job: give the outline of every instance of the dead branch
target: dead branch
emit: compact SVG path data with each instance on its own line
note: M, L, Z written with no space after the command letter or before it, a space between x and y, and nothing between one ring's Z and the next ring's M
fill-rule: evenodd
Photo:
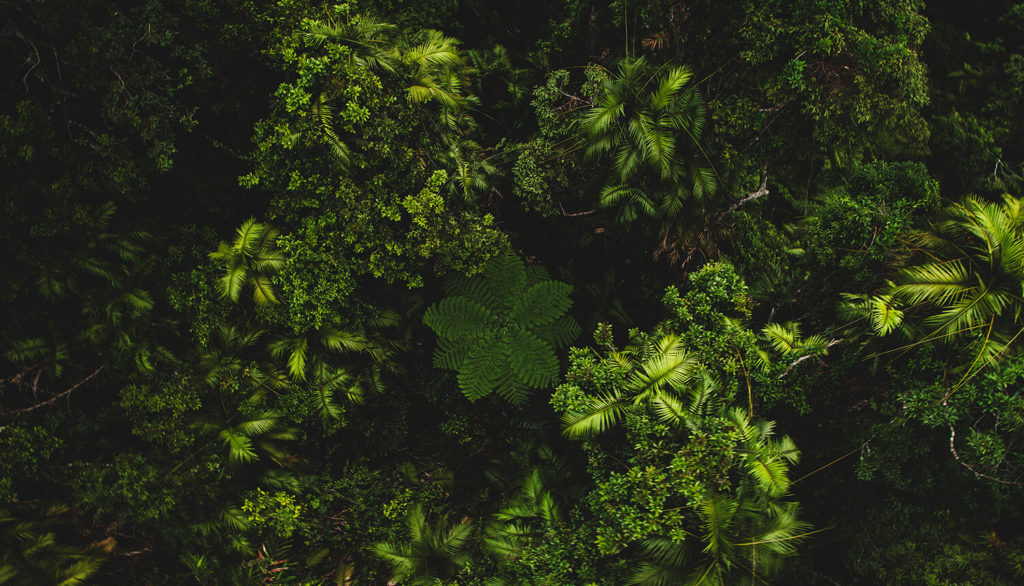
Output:
M559 202L559 206L562 212L563 216L570 217L574 217L588 215L594 213L597 209L592 209L580 212L570 213L566 212L564 206Z
M696 239L698 242L704 239L710 232L713 227L718 225L725 217L732 213L745 204L758 199L770 193L770 191L767 187L768 174L765 166L761 186L756 190L749 193L739 200L735 202L728 208L719 214L714 221L707 224ZM691 260L697 249L695 245L688 252L686 257L680 267L685 268Z
M771 193L767 187L768 174L765 174L760 186L756 191L749 193L739 200L735 202L728 208L719 214L714 223L717 224L729 214L733 213L737 209L745 204L760 198Z
M54 404L58 400L66 396L93 378L103 370L104 366L102 365L87 376L70 387L47 400L23 408L0 413L0 415L7 415L15 413L19 413L28 412L46 406Z
M981 472L977 470L972 466L961 458L955 446L955 440L956 432L954 427L950 425L950 441L949 439L950 450L955 460L974 474L978 478L983 478L1003 485L1022 486L1022 483L1015 481L1008 481L997 478Z

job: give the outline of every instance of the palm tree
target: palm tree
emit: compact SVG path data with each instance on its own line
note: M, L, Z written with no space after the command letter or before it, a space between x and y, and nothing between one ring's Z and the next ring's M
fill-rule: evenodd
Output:
M301 34L311 46L321 47L331 43L348 47L349 65L394 74L399 61L394 37L398 27L365 15L352 15L346 11L342 19L310 20L305 23ZM340 83L328 83L311 101L308 113L315 130L326 144L341 169L348 169L351 163L349 145L340 137L335 125L336 107L332 104L340 96L344 95L346 88Z
M434 583L435 577L445 580L454 578L469 561L469 555L463 550L473 530L473 524L465 519L450 527L445 519L441 519L434 528L428 525L421 507L417 505L408 513L407 522L411 540L405 544L377 543L374 549L378 556L389 562L393 566L395 580L402 580L411 585Z
M671 436L706 434L708 429L724 430L730 437L727 448L730 476L735 479L729 492L721 492L721 486L707 485L707 493L691 504L695 515L693 526L686 533L694 538L682 543L663 535L644 542L644 560L633 577L633 583L653 585L684 584L741 584L744 575L759 577L774 570L782 558L791 554L807 526L796 519L796 504L781 501L790 488L789 468L800 456L791 438L773 438L774 422L754 420L745 408L726 408L718 380L683 349L680 339L670 335L654 339L643 339L620 353L612 351L605 360L610 372L599 377L612 389L591 398L585 408L568 412L563 420L565 434L575 439L595 437L623 420L628 412L651 415L674 426L667 429Z
M296 439L295 429L280 427L278 414L269 408L251 413L252 407L261 403L267 391L278 392L287 385L282 375L270 364L259 365L249 360L263 332L257 331L242 331L230 326L221 326L215 337L216 346L203 355L199 363L199 376L210 388L219 391L237 387L244 398L229 409L223 398L232 394L223 392L221 404L224 408L207 420L196 425L213 441L219 441L226 449L227 460L232 465L249 463L259 460L261 452L277 463L283 462L287 455L282 448L282 443Z
M920 259L903 269L883 294L854 304L869 320L875 331L882 334L897 330L904 332L915 345L930 342L945 343L968 342L977 354L974 364L997 360L1012 350L1010 345L1024 333L1024 298L1021 293L1024 282L1024 215L1020 199L1005 194L1001 203L988 202L976 197L969 197L947 208L943 219L933 224L930 230L911 233L906 240Z
M764 578L778 570L783 559L794 554L799 543L808 533L809 525L797 520L797 507L791 503L770 506L766 515L766 504L742 489L737 495L721 493L705 498L697 507L700 524L698 539L682 542L662 537L645 540L641 546L644 558L632 576L629 583L646 586L668 586L682 584L697 586L719 586L766 583Z
M285 257L276 245L278 231L266 224L257 223L254 218L249 218L236 231L236 237L232 243L221 242L217 251L210 253L209 258L222 262L226 273L220 278L222 295L237 303L244 286L248 285L253 288L253 298L258 305L277 304L278 300L271 281L271 275L284 267Z
M485 193L491 188L492 178L498 174L498 169L489 161L480 145L474 141L467 139L450 142L449 149L449 157L454 167L452 175L447 185L448 193L460 197L468 203L473 203L478 193Z
M588 144L586 154L589 158L610 157L612 171L601 196L601 205L618 207L620 221L629 222L642 215L667 218L676 218L687 205L703 201L717 189L714 173L702 163L709 161L699 145L707 111L695 87L687 86L693 74L687 67L675 67L662 74L663 68L653 68L642 58L625 60L620 63L618 75L609 77L605 83L605 95L588 114L582 127L582 133Z
M789 490L788 466L799 458L799 452L790 438L772 439L774 422L753 420L743 409L733 408L724 415L737 439L736 449L740 467L745 473L732 493L716 492L703 498L694 508L701 527L694 540L682 542L663 537L646 540L642 546L646 559L633 575L632 583L653 586L676 584L725 585L763 582L762 577L778 570L783 559L794 554L798 544L808 533L809 525L797 519L797 504L778 500Z
M88 583L89 578L98 570L115 545L114 540L110 538L85 546L64 543L58 535L67 534L73 520L69 516L69 507L62 505L52 505L41 509L37 503L31 502L19 504L15 502L0 509L0 584L43 585L75 585Z
M458 47L458 41L437 31L427 30L412 38L402 38L395 26L365 15L352 15L347 10L337 19L313 20L306 22L300 34L312 47L341 46L347 51L349 68L368 70L406 85L407 100L411 103L439 102L445 112L455 112L476 101L474 97L463 92L471 69ZM349 102L351 94L350 80L340 76L332 76L317 84L304 115L307 119L307 130L294 133L292 139L323 143L341 170L347 171L351 165L350 138L358 143L359 138L338 128L336 118L339 101L343 105ZM457 175L472 188L469 170L459 166ZM474 172L477 176L492 171L483 161Z
M488 527L485 545L488 550L504 559L518 555L526 539L541 537L545 532L554 528L561 522L561 512L551 491L545 487L540 469L535 467L523 482L519 492L509 505L501 509L495 516L496 522Z
M462 89L467 83L467 75L471 71L462 54L458 49L458 40L446 36L435 30L427 30L421 33L420 42L406 47L396 53L397 60L402 64L403 74L410 84L407 89L407 97L410 102L417 103L429 101L436 101L449 110L457 110L474 100L463 93Z
M347 11L343 19L309 20L303 26L302 35L314 46L320 47L328 43L337 43L350 47L349 58L351 62L371 69L378 69L389 72L394 72L396 61L394 52L395 46L393 35L397 30L396 26L366 15L351 15Z
M587 409L565 413L563 420L564 432L568 437L578 439L596 436L618 424L630 405L649 403L654 407L661 419L676 423L685 423L697 415L688 407L700 407L712 396L708 389L716 385L707 373L699 373L699 362L684 350L680 339L670 334L654 341L646 341L628 348L622 353L612 352L607 359L623 377L625 382L602 395L590 398ZM696 379L700 380L698 384L690 384Z
M367 391L383 391L383 373L399 371L400 367L393 359L395 351L404 347L403 342L388 336L383 330L399 325L399 315L392 310L382 309L376 316L367 320L365 327L346 330L330 327L294 336L280 336L267 346L275 360L286 359L288 376L295 382L310 385L317 395L318 410L324 419L338 419L340 412L334 401L334 392L342 392L352 403L361 403ZM339 359L345 357L344 364L339 364Z

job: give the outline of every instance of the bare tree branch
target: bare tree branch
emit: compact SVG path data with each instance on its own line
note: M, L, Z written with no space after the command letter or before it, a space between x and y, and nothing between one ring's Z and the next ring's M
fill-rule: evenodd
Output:
M37 403L27 407L0 413L0 415L7 415L15 413L19 413L28 412L46 406L54 404L58 400L66 396L93 378L103 370L104 366L102 365L87 376L70 387L47 400Z
M745 204L758 199L770 193L767 184L768 177L767 172L767 167L763 167L763 176L760 187L756 190L749 193L739 200L735 202L728 208L719 214L714 221L707 224L696 239L700 243L710 232L713 227L717 225L728 215L732 213ZM688 252L686 257L680 266L685 268L688 265L696 251L698 247L694 246Z
M570 217L574 217L592 214L596 211L596 209L592 209L580 212L572 213L567 213L563 205L559 202L559 206L562 212L563 216Z
M1000 479L978 471L972 466L961 458L955 446L955 442L956 432L954 426L949 426L950 432L950 441L949 439L950 450L956 461L969 470L978 478L983 478L1003 485L1022 486L1022 483L1014 481L1008 481Z

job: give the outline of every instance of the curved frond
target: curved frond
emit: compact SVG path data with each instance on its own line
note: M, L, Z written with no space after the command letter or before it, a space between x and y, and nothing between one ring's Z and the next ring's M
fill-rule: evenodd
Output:
M484 336L490 331L491 325L495 318L492 312L478 303L466 297L457 296L446 298L428 308L424 315L424 322L440 336L452 341L470 340Z
M531 331L554 348L559 349L564 348L578 338L581 332L581 328L574 318L568 315L564 315L553 322L531 328Z
M515 300L512 310L512 318L522 327L531 328L553 322L565 314L568 310L572 302L569 296L572 292L572 286L558 281L541 281L531 286L520 296Z
M567 413L563 418L563 433L568 437L574 439L584 439L599 435L617 424L624 413L625 405L622 395L616 392L599 397L591 398L588 411Z
M506 386L511 383L507 380L512 377L508 364L508 350L506 344L500 341L492 341L488 343L480 343L468 353L458 373L458 379L460 388L467 398L474 401L489 395L501 386Z
M558 375L558 361L553 348L534 334L523 329L516 329L511 332L508 341L509 354L508 361L515 376L527 386L537 388L553 384Z

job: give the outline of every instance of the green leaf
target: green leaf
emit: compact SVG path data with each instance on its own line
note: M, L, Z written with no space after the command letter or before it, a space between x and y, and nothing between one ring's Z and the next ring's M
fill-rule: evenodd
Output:
M579 337L581 329L578 323L570 316L564 315L553 322L531 328L531 331L554 348L559 349L567 346Z
M276 417L271 413L264 413L259 418L253 419L238 424L234 427L238 432L243 434L248 437L252 437L264 434L273 429L276 424Z
M662 80L657 90L651 94L650 103L654 110L662 110L668 108L672 100L688 82L693 75L689 68L685 66L672 68Z
M641 364L639 369L632 374L628 380L628 387L630 391L641 396L658 392L666 386L676 390L682 390L693 375L698 364L695 358L686 353L678 339L673 336L665 336L657 342L656 353Z
M558 376L558 361L553 348L534 334L524 330L517 329L512 331L508 339L509 357L509 363L515 376L527 386L537 388L552 384Z
M252 440L241 433L228 429L220 431L220 437L228 448L228 454L229 462L236 463L240 462L243 463L254 461L258 459Z
M659 393L652 399L652 404L659 419L668 423L679 424L687 421L690 417L688 410L684 407L683 402L679 399L667 393Z
M245 255L251 255L264 230L264 226L256 221L254 217L249 217L240 227L236 229L236 238L233 244L234 252Z
M799 325L794 322L790 322L784 325L776 323L768 324L761 332L779 353L785 355L790 355L799 351Z
M253 294L255 302L259 305L267 305L279 303L274 291L270 278L263 275L254 277L251 281L253 288Z
M622 396L616 391L596 398L591 398L586 411L570 412L563 417L563 433L568 437L574 439L590 438L599 435L614 426L624 414L625 406Z
M505 380L513 376L508 365L508 349L506 344L500 341L492 341L488 343L482 343L477 345L469 352L458 373L458 378L460 389L466 397L473 401L480 399L492 393L500 386L509 385L509 381Z
M522 327L527 328L548 324L556 320L567 312L572 303L569 296L573 289L570 285L557 281L543 281L531 286L515 301L512 311L512 319Z
M446 298L429 308L424 315L424 322L440 336L453 341L471 340L481 337L491 330L495 318L493 313L478 303L468 298L459 296Z
M883 336L887 335L897 328L902 322L904 315L902 311L892 306L893 301L891 295L884 295L871 298L870 301L871 313L870 313L872 329L878 334Z
M770 458L757 455L747 458L748 470L765 492L772 496L781 496L788 490L790 483L788 477L788 468L786 463L776 458Z
M499 299L492 294L491 288L485 278L481 276L473 277L456 276L445 281L445 292L446 296L451 297L459 296L468 298L478 303L485 308L493 308L497 307L499 303Z
M517 298L521 296L526 285L526 272L524 263L518 257L503 255L491 259L484 274L491 296L496 303L490 308L495 311L506 312L510 310Z
M298 380L306 380L306 371L308 343L304 337L297 340L296 344L292 349L288 359L288 363L289 371L292 377Z
M433 365L436 367L459 371L462 365L469 353L471 349L480 343L475 341L463 340L457 342L444 338L439 338L433 357Z
M229 265L224 275L220 278L222 293L223 297L228 297L232 302L238 302L241 291L247 276L247 270L245 266L240 263L237 264Z

